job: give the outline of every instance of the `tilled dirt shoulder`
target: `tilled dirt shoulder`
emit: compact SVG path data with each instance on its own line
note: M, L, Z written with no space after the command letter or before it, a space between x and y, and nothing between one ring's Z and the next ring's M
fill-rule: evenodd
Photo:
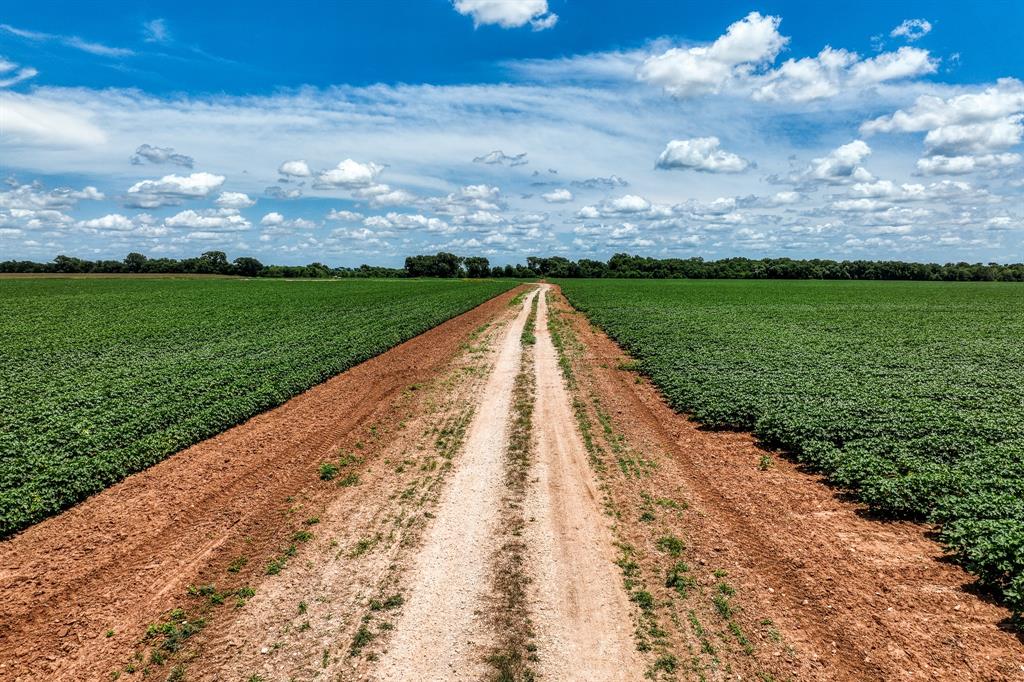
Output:
M216 620L218 610L245 606L254 583L273 571L271 564L294 562L316 531L304 524L333 499L346 476L351 485L359 480L363 465L420 406L406 394L438 376L472 339L472 332L505 312L514 293L506 293L330 380L276 408L182 452L41 523L0 544L0 680L98 679L116 671L160 664L166 654L179 655L185 638L210 636L198 633ZM352 456L325 486L320 465L343 452ZM166 643L142 660L134 657L149 625L156 625L148 641Z
M787 460L759 448L748 434L708 432L670 409L649 382L636 374L620 349L557 296L557 319L565 325L564 342L574 375L577 407L622 551L623 578L643 612L636 632L654 658L651 675L668 678L799 680L1024 680L1024 644L1004 626L1009 613L964 589L973 582L966 572L941 560L943 552L919 524L882 522L864 516L862 506L842 500L834 491Z

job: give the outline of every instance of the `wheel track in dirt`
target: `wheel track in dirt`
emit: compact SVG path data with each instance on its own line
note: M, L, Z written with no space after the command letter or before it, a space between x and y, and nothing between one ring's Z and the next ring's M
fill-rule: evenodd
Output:
M499 349L450 481L441 495L435 519L415 560L410 579L409 596L387 651L372 673L375 680L480 680L487 675L486 653L493 644L495 635L486 624L487 598L491 588L488 566L496 549L499 509L505 486L503 460L508 443L508 422L511 414L513 385L520 366L521 336L535 291L523 300L523 307L502 336Z

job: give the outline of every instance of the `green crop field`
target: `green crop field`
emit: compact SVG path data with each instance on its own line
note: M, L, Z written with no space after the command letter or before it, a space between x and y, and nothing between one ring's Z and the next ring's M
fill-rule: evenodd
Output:
M0 538L50 515L191 444L215 434L514 286L508 281L401 280L289 281L222 279L0 279Z
M1016 609L1024 609L1024 285L998 283L566 280L559 283L570 302L619 342L662 391L671 405L712 427L750 430L770 446L783 448L857 494L876 511L888 516L930 520L941 525L941 537L955 557Z

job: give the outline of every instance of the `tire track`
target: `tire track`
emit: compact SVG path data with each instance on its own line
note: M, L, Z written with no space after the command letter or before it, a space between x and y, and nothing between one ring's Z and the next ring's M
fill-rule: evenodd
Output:
M411 575L409 597L388 650L374 673L379 680L480 680L486 676L485 652L494 645L494 637L488 625L487 602L491 587L489 565L495 549L499 511L505 487L503 459L508 442L508 418L511 412L513 388L521 358L520 338L534 293L525 298L523 308L506 330L476 413L467 433L463 452L438 505L435 521L417 558Z

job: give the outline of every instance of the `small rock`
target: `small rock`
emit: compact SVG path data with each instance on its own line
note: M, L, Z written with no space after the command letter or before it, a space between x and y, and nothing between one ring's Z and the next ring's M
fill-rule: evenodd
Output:
M269 653L269 648L267 647L262 647L260 651L261 654L265 655Z

